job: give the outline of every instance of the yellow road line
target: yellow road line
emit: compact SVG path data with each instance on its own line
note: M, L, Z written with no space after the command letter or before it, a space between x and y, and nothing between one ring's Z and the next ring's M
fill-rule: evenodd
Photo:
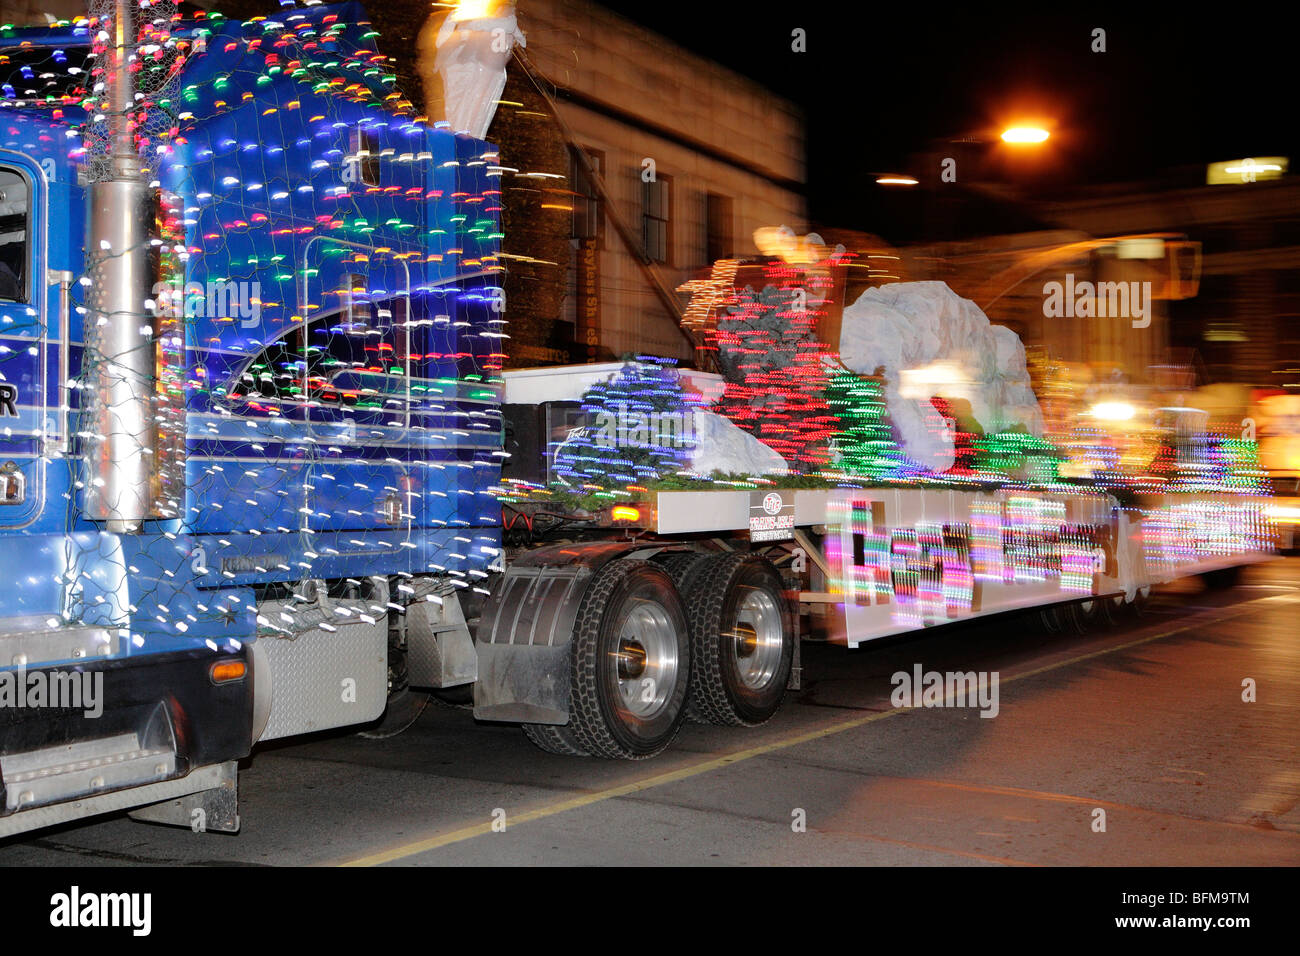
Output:
M905 706L835 723L823 728L776 739L767 743L691 764L681 768L617 786L547 804L528 811L508 816L508 826L515 826L608 800L641 792L707 773L770 753L828 737L921 708ZM1201 619L1122 644L1070 658L1000 679L1002 685L1149 643L1197 628L1212 625L1247 613L1251 605L1279 601L1278 595L1256 599L1234 606L1233 612L1208 619ZM487 834L493 831L493 821L488 821L434 835L428 838L395 846L388 849L345 860L337 864L341 866L375 866L401 859Z

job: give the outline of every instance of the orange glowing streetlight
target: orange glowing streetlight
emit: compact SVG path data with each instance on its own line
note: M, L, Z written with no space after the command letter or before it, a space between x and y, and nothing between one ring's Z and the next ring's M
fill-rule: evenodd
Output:
M1010 127L1002 132L1001 139L1008 144L1034 145L1045 142L1049 137L1049 131L1040 127L1024 125Z
M913 186L917 185L919 181L914 177L903 174L887 174L879 176L875 181L878 185L895 186Z

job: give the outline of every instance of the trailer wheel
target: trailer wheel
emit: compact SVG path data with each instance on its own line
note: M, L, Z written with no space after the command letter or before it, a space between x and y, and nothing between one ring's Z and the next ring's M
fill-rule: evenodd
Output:
M1080 602L1065 602L1040 610L1040 617L1048 627L1049 632L1061 634L1068 637L1084 635L1097 624L1095 615L1089 613L1082 607Z
M691 646L695 676L687 716L696 721L735 726L755 726L768 720L781 705L793 661L795 633L780 574L767 559L742 551L707 557L693 572L693 583L685 593L691 616Z
M685 595L693 571L699 563L710 558L709 554L696 551L675 551L664 554L653 560L672 577L680 595Z
M1123 604L1123 596L1118 598L1104 597L1096 597L1079 602L1076 605L1085 622L1085 630L1107 628L1117 623Z
M530 741L541 749L550 753L568 756L586 757L591 755L579 745L575 736L567 725L523 724L523 731Z
M684 717L691 668L689 632L681 600L669 574L649 561L619 558L598 571L580 601L571 644L570 720L567 735L578 749L595 756L626 759L645 759L663 751L677 735Z

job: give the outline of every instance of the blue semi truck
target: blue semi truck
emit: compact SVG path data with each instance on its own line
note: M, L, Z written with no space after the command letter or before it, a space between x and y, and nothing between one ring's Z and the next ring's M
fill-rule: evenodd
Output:
M458 591L482 592L489 565L500 561L500 512L493 495L501 454L498 164L492 146L425 125L399 106L360 7L348 5L287 12L280 20L149 20L139 9L120 3L121 32L113 16L0 35L7 101L0 113L0 369L1 565L11 585L0 599L5 703L0 708L1 832L14 832L101 810L179 799L192 792L230 793L234 764L256 740L374 720L386 707L390 613L419 601L430 641L454 614ZM233 829L236 817L209 807L205 826ZM444 652L437 666L469 666ZM155 89L141 93L156 62Z

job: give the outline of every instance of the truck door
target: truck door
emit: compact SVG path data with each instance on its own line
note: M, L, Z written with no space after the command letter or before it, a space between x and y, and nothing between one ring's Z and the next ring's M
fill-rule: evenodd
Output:
M45 281L45 189L41 168L25 155L0 149L0 529L11 530L27 527L40 516L44 502L46 464L42 460L48 424L46 320L48 291Z
M316 453L307 502L315 530L410 529L408 498L412 482L412 454L417 444L411 432L411 365L410 278L405 262L387 251L324 238L307 249L303 303L308 317L300 362L308 428Z
M206 426L215 442L204 436L190 453L192 511L198 532L303 531L315 534L370 529L390 531L409 530L404 499L412 453L409 433L411 389L406 373L410 358L409 281L404 262L390 253L330 238L312 241L299 265L296 314L301 317L292 327L270 338L236 371L219 412Z

